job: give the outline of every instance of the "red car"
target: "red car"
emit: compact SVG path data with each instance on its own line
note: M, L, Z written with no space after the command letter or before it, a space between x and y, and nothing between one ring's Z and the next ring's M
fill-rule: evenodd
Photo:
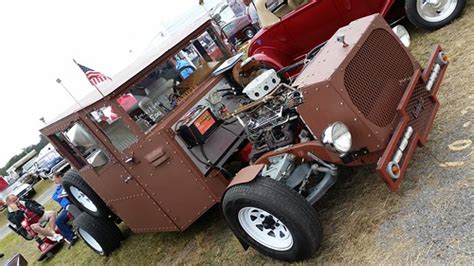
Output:
M224 31L225 35L232 44L236 45L239 43L245 42L253 37L257 31L253 26L249 17L245 15L243 16L237 17L232 20L222 27L223 31Z
M261 62L276 69L280 69L298 62L312 49L328 40L339 28L354 20L371 14L378 13L382 14L389 23L394 24L405 16L417 27L427 30L435 30L449 23L461 14L466 4L466 0L332 0L279 0L276 8L267 7L267 0L254 0L262 28L251 41L248 50L248 55Z

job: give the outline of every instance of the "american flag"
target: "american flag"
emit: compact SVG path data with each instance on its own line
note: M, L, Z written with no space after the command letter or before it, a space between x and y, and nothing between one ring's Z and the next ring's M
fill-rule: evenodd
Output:
M95 86L98 84L107 80L112 80L111 78L105 75L98 71L93 70L89 68L78 63L74 60L74 61L80 68L84 73L88 79L90 83L94 86Z

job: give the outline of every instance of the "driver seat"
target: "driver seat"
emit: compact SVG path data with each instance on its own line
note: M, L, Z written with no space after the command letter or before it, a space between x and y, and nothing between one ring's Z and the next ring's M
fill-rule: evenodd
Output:
M288 0L288 6L293 10L295 10L307 4L308 2L308 0Z

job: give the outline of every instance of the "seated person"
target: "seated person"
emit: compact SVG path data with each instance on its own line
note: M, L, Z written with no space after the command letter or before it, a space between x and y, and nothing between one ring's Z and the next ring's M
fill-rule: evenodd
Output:
M73 231L72 226L67 223L69 219L68 216L68 209L70 202L67 197L67 195L62 185L62 173L55 173L53 176L53 181L57 186L52 196L53 200L60 204L63 209L57 217L56 222L57 227L58 227L65 239L65 241L72 245L77 241L77 237Z
M177 56L175 56L170 58L170 62L174 65L180 76L184 79L188 78L194 71L195 70L193 66L186 60L182 59Z
M22 226L21 224L24 219L27 219L32 230L37 233L45 236L52 240L57 242L63 239L62 235L55 233L54 228L55 230L56 212L54 211L44 211L43 207L35 201L29 200L18 200L17 195L12 194L6 197L6 202L8 210L8 220L18 228ZM49 220L49 229L41 227L42 223Z

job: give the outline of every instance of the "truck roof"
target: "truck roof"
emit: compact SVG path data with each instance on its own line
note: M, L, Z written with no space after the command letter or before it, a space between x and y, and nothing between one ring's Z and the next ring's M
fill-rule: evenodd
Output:
M111 77L112 81L104 83L100 88L101 92L106 96L110 94L141 72L148 66L172 49L188 39L188 37L206 25L211 25L211 19L207 16L203 15L193 20L188 21L172 32L169 32L159 45L152 47L141 54L130 64L118 73ZM64 118L89 106L102 99L102 96L97 91L93 90L83 98L77 99L81 107L76 103L65 110L55 118L49 121L46 127Z

